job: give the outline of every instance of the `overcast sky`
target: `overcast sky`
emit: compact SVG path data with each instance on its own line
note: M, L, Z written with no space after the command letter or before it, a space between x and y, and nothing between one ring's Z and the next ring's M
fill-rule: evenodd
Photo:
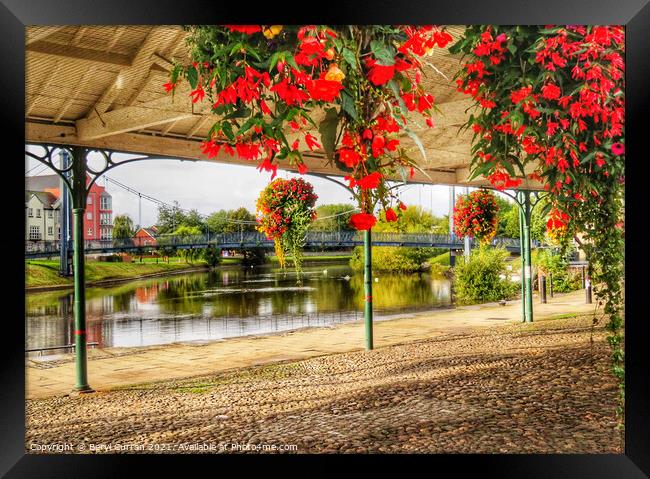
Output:
M203 214L209 214L220 209L233 209L243 206L254 213L256 197L270 180L270 172L260 172L252 166L244 166L215 163L168 160L148 160L122 165L108 172L107 176L142 193L169 203L177 200L183 209L196 209ZM406 185L399 189L402 201L408 205L417 205L439 216L447 214L449 206L449 187L438 185ZM113 215L128 214L137 225L139 221L138 196L100 178L99 182L113 196ZM317 204L336 203L353 203L349 193L339 185L325 179L306 175L305 179L313 184L318 198ZM157 205L142 198L142 223L147 227L157 221ZM25 171L30 175L52 173L49 169L31 158L26 161ZM278 176L288 178L299 175L279 170ZM457 194L465 188L456 188Z

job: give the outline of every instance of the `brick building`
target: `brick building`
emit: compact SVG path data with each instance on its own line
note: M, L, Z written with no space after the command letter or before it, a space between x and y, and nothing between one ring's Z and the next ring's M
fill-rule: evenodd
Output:
M60 178L56 175L40 175L25 178L26 202L26 239L41 239L56 240L60 238ZM88 195L84 220L84 240L112 240L112 197L106 190L95 182ZM53 220L51 225L44 223L42 232L35 215L40 213L39 209L43 209L43 215L47 215L46 219ZM52 227L52 234L49 234L49 227ZM42 207L38 207L38 202L42 203ZM86 180L90 182L90 176Z

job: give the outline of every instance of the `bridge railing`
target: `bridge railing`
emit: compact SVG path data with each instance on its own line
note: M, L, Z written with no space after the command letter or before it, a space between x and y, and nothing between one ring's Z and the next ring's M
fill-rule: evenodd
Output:
M105 252L169 247L184 248L213 246L218 247L270 247L274 243L259 232L233 232L235 233L207 234L188 236L165 235L157 237L154 244L148 244L140 238L116 238L108 240L85 240L85 250L89 252ZM399 233L377 232L372 235L373 244L380 246L411 246L449 248L459 249L463 247L463 240L452 235L425 233ZM356 231L309 231L306 235L305 242L307 246L348 246L359 245L363 243L363 233ZM25 254L58 254L60 247L60 241L36 240L28 240L25 244ZM501 246L511 249L519 249L519 239L496 237L491 242L491 246ZM539 241L533 241L533 247L540 247ZM68 248L72 250L73 245L71 240ZM471 245L475 246L475 240L470 240Z

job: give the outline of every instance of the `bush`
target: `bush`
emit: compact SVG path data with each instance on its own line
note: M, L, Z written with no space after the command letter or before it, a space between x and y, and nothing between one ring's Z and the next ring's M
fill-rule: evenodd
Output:
M209 267L213 268L217 266L221 261L221 251L213 247L210 247L203 250L203 257Z
M434 248L419 248L376 246L372 248L372 268L376 271L385 271L406 273L413 272L422 271L425 267L424 263L438 250ZM354 247L350 261L350 267L356 270L363 270L364 264L364 256L363 247Z
M457 263L454 269L454 288L458 304L470 304L482 302L492 302L513 297L519 290L519 285L511 281L505 263L509 255L506 249L483 247L472 251L469 261L462 257L457 258Z
M574 291L581 288L581 273L577 271L571 271L568 266L568 256L571 252L564 256L557 251L550 249L537 250L534 260L534 265L535 263L540 271L548 277L551 273L553 276L553 290L560 293ZM549 280L547 277L547 285Z

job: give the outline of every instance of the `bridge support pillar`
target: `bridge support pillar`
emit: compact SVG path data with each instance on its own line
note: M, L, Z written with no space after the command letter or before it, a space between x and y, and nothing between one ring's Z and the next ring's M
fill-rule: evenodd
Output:
M73 230L74 260L73 270L74 274L74 310L75 362L76 376L75 390L79 392L93 392L92 388L88 385L87 376L87 344L85 298L85 268L84 245L84 217L87 193L86 188L86 150L76 146L73 150L72 167L73 175L72 182Z
M60 180L61 204L59 213L60 229L60 248L59 275L65 277L71 276L71 266L69 250L69 233L71 222L70 193L64 180ZM62 150L60 154L61 162L61 168L65 171L69 166L70 160L68 150ZM69 177L67 170L63 175Z
M365 344L366 350L373 350L373 319L372 296L372 249L371 230L364 230L364 288L365 294L364 309L365 331Z

